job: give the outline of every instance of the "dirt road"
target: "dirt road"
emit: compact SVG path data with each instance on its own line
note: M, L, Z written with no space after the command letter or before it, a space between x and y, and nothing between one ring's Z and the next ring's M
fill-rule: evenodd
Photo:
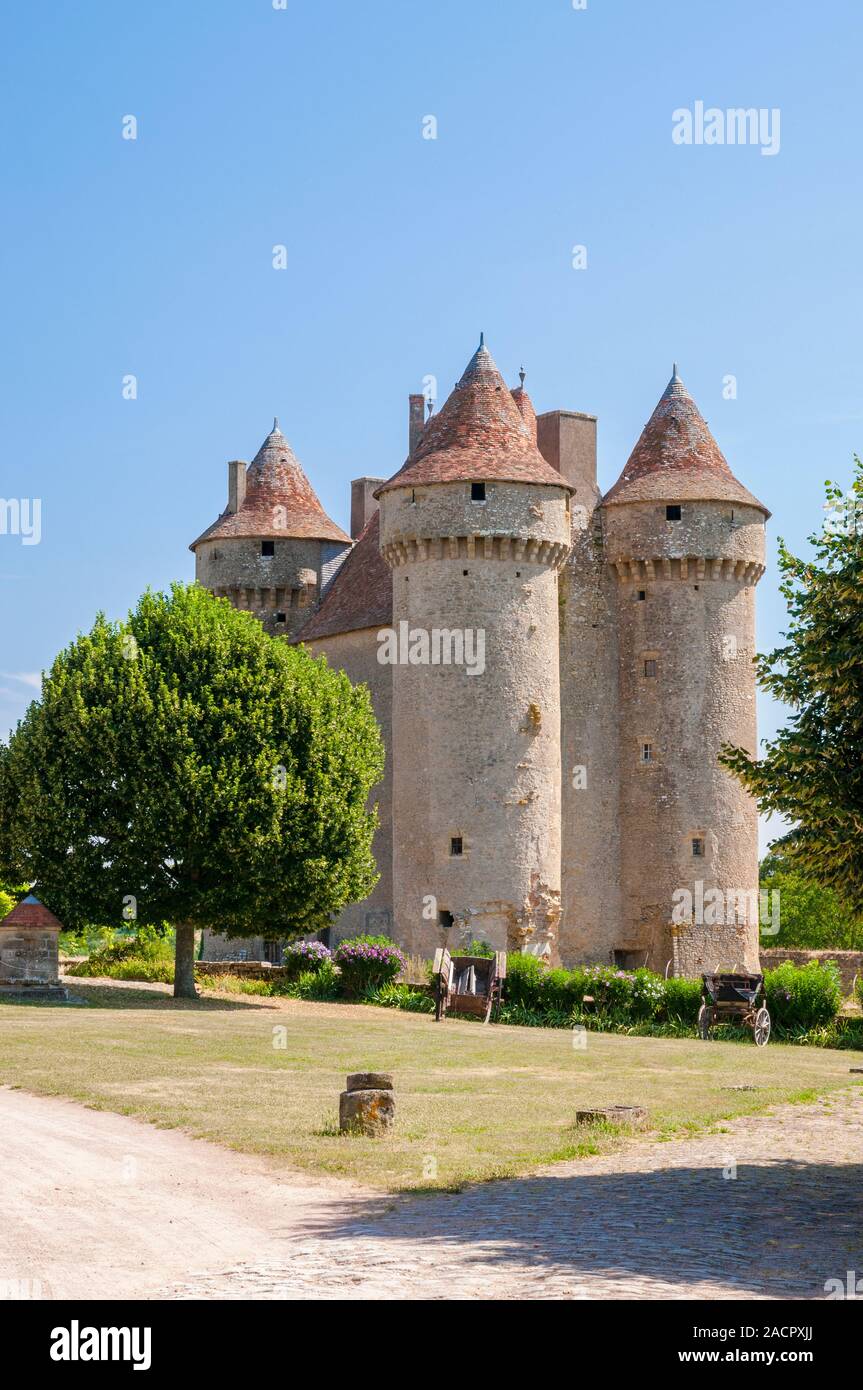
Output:
M455 1194L388 1196L329 1180L326 1184L173 1132L67 1102L0 1088L0 1169L3 1173L4 1215L0 1231L0 1291L39 1297L306 1298L824 1298L826 1281L863 1273L863 1092L837 1093L810 1105L778 1107L772 1114L730 1121L721 1132L662 1144L640 1138L614 1155L557 1165L517 1180L480 1185Z

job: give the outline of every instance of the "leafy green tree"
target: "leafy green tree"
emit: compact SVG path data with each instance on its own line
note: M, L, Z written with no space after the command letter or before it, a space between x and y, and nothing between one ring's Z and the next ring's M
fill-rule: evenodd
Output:
M11 911L15 905L26 893L27 889L25 885L16 885L0 880L0 921Z
M814 551L810 559L795 558L780 539L779 561L790 621L783 645L756 659L759 684L791 709L786 726L766 746L759 761L740 748L725 747L720 759L755 797L762 812L779 812L792 822L792 830L778 842L790 870L837 892L855 916L863 914L863 611L863 465L857 457L853 485L846 496L836 484L826 484L828 517L823 529L809 538Z
M6 747L0 744L0 873L27 879L70 931L95 921L110 925L175 923L176 938L175 996L194 997L194 929L289 937L321 930L346 903L367 896L377 878L371 847L377 814L366 805L369 792L382 775L383 751L368 692L307 653L266 635L258 621L198 586L174 585L169 595L147 592L124 624L111 624L100 614L92 630L60 653L43 682L42 701L32 704Z
M855 917L835 891L791 869L780 851L765 855L760 868L760 883L763 890L779 894L779 933L775 936L762 938L762 946L830 950L863 950L863 918Z

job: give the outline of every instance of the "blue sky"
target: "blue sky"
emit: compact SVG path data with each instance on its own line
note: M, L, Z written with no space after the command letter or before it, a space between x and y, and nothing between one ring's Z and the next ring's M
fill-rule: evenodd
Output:
M38 671L101 609L122 616L143 588L194 574L188 544L225 505L225 460L253 455L277 413L329 513L346 524L350 477L394 472L406 453L407 395L434 374L444 396L484 332L499 366L513 384L522 361L537 410L563 407L599 414L600 482L613 482L677 362L736 474L772 508L769 570L759 588L759 646L772 644L784 620L774 560L777 534L799 547L820 517L824 478L849 479L852 453L862 447L859 59L863 14L858 2L588 0L580 12L567 0L440 0L436 3L273 0L158 0L120 6L94 0L7 11L0 68L3 178L0 496L42 499L42 543L0 534L0 734L23 713ZM701 100L708 106L780 108L781 149L674 144L671 112ZM138 140L122 140L122 118L137 117ZM775 728L777 713L762 702L761 733ZM587 270L572 269L575 244L587 247ZM273 270L272 247L287 247L287 269ZM122 399L125 375L137 376L137 400ZM424 116L437 118L437 140L422 139ZM722 399L726 375L737 377L737 400Z

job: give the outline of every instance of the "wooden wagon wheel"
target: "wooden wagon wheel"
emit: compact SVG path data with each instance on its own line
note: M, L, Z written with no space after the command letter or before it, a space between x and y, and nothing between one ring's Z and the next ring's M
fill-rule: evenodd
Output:
M771 1030L771 1021L769 1013L766 1007L761 1007L756 1014L753 1030L754 1040L757 1046L762 1046L766 1045L769 1039Z
M708 1040L712 1019L712 1007L706 1003L702 1003L698 1013L697 1024L699 1036L703 1040Z

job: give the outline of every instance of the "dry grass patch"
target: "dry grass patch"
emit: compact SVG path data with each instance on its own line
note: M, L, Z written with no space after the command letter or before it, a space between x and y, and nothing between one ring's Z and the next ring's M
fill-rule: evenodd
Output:
M761 1050L747 1044L589 1034L585 1050L574 1049L569 1031L433 1021L426 1016L360 1006L212 994L196 1002L174 1002L166 986L70 980L85 1006L0 1005L0 1082L130 1115L248 1152L270 1155L278 1165L325 1172L388 1188L447 1186L525 1171L543 1162L580 1155L622 1141L604 1126L586 1132L574 1126L575 1110L616 1103L646 1105L659 1136L717 1125L721 1120L860 1082L848 1069L861 1063L861 1054L775 1044ZM336 1131L339 1092L349 1071L382 1070L395 1072L398 1105L396 1134L383 1141L341 1137Z

